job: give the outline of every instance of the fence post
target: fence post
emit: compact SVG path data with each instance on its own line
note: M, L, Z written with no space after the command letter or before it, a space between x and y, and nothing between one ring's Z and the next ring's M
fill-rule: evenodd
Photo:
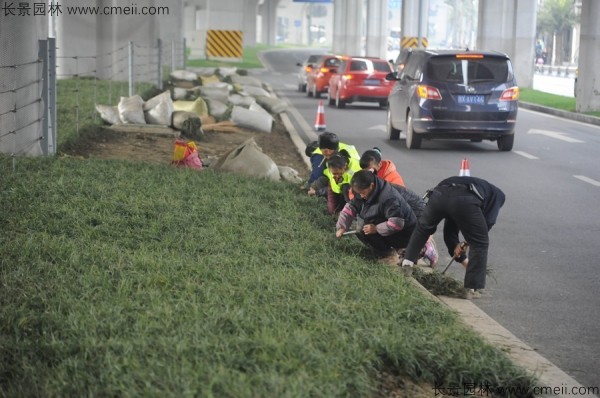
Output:
M38 40L38 58L42 60L41 71L41 79L42 89L41 96L43 106L41 148L44 155L54 155L56 151L55 146L56 139L55 124L55 99L55 90L56 78L55 69L56 65L55 60L55 38L49 38L46 40Z
M130 41L128 46L129 50L129 96L133 96L134 94L134 47L133 42Z
M176 70L176 60L175 62L176 57L175 40L172 40L171 47L171 73Z
M157 40L157 44L158 50L157 52L158 56L157 62L158 66L157 75L157 87L161 90L163 89L162 68L162 41L159 37Z
M182 69L186 69L187 60L186 43L186 38L183 38L183 62Z

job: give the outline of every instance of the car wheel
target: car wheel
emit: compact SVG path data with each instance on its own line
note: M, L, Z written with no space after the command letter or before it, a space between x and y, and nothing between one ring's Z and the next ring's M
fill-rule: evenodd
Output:
M409 113L407 121L406 138L406 147L409 149L419 149L421 145L421 137L414 132L413 125L413 120L412 113Z
M313 86L313 88L312 93L314 98L320 98L320 94L317 90L317 87L315 83Z
M304 92L306 91L306 87L307 87L306 83L300 83L299 86L299 90L300 92Z
M380 108L381 108L385 109L388 105L388 101L386 100L382 100L384 101L380 101L379 104Z
M514 134L509 134L511 135L505 135L498 138L497 141L498 149L501 151L511 151L513 147L514 141Z
M388 106L387 117L387 130L389 137L390 140L398 140L400 135L400 130L396 129L392 126L391 117L391 112Z
M341 109L345 107L345 101L341 99L340 100L339 93L339 89L336 94L335 103L336 103L336 107Z

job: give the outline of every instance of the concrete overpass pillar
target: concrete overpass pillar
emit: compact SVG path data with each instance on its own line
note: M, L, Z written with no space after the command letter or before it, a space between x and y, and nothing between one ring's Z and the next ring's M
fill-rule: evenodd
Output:
M367 0L367 34L365 55L380 57L385 59L387 54L387 12L388 14L387 0Z
M244 2L243 19L243 46L256 46L257 40L256 34L257 30L257 20L256 16L258 12L258 6L259 0L247 0Z
M517 81L520 87L532 87L534 68L534 51L537 8L536 2L512 0L499 0L493 1L479 1L479 14L477 48L484 50L494 50L504 52L511 58Z
M600 53L597 48L600 48L600 24L597 22L600 17L600 3L596 0L583 0L581 14L581 29L579 59L579 66L576 103L576 111L581 112L600 111L600 69L597 67L600 62Z
M362 5L362 0L335 0L334 5L334 33L332 50L334 53L357 56L363 54L362 49L362 24L361 17Z
M262 24L261 22L262 31L261 29L262 34L261 43L268 45L276 45L276 24L277 8L280 0L265 0L259 7L259 13L262 18Z
M429 0L404 0L402 3L402 14L401 18L402 40L412 37L419 38L415 45L409 45L404 47L425 47L421 41L421 37L427 39L428 31L429 9Z

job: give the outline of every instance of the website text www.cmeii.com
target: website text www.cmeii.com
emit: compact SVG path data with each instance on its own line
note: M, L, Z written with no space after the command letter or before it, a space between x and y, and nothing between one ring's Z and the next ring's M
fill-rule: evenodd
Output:
M461 385L455 385L449 386L437 385L433 386L434 396L462 396L491 397L497 394L511 396L520 396L530 394L537 396L575 396L598 395L600 392L600 387L568 386L564 384L560 386L536 386L531 390L519 387L505 387L491 386L491 383L465 383Z
M0 12L5 16L32 16L47 15L51 16L64 15L161 15L169 15L169 7L165 6L138 6L135 2L125 6L67 6L53 2L38 2L30 3L18 1L19 2L12 2L8 1L3 3Z

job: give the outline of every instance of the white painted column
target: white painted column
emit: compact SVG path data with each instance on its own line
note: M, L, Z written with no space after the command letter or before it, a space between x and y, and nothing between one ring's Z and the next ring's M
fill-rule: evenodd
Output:
M520 87L533 87L534 62L535 52L535 41L537 13L537 3L532 1L517 1L514 16L515 20L513 25L514 29L513 48L509 55L511 58L517 82Z
M243 25L243 46L255 46L257 41L256 33L257 31L257 22L258 4L259 0L247 0L244 2Z
M402 39L410 37L427 38L428 34L429 6L429 0L402 0ZM420 38L418 46L421 47Z
M262 25L261 34L262 38L261 41L263 44L272 45L276 44L276 20L277 7L279 3L279 0L264 0L264 2L259 8L259 12L261 16L261 27Z
M343 53L345 50L345 19L347 3L345 0L334 0L334 9L333 30L333 34L332 53Z
M600 17L600 2L596 0L582 0L580 48L578 67L579 67L576 102L576 110L580 112L600 111L600 67L599 69L600 59L600 25L597 21Z
M385 58L387 54L387 33L388 29L387 24L387 12L388 14L387 0L367 0L367 34L365 55Z
M497 0L493 1L479 1L479 11L478 25L477 48L481 50L494 50L506 53L511 57L513 49L513 44L515 9L515 0Z

